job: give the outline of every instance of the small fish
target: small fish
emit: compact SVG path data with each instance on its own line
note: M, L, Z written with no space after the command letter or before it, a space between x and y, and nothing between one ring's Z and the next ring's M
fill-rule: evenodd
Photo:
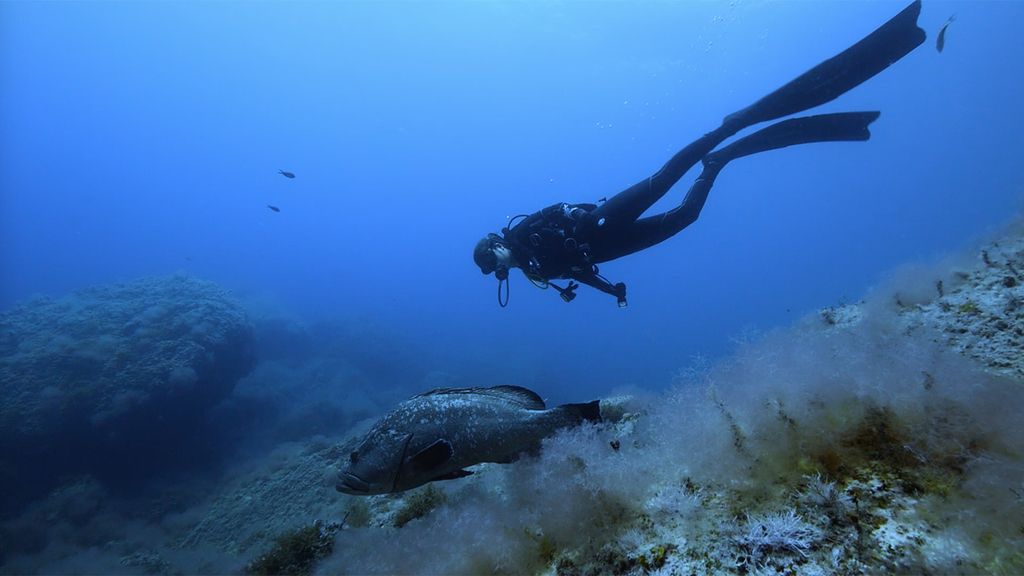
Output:
M945 42L945 34L948 27L955 19L955 13L948 18L948 19L942 26L939 31L937 36L936 45L937 50L941 53L943 51Z
M437 389L415 396L381 418L341 464L336 487L339 492L355 495L369 495L400 492L434 481L460 478L473 474L466 467L484 462L507 463L514 461L523 453L539 450L541 440L559 429L577 425L584 421L601 422L599 402L568 404L547 410L542 399L531 390L516 386L498 386L490 388Z
M279 170L279 174L280 174L286 177L286 178L293 179L295 178L295 174L289 171Z
M274 212L280 212L280 208L276 206L267 204L267 207Z

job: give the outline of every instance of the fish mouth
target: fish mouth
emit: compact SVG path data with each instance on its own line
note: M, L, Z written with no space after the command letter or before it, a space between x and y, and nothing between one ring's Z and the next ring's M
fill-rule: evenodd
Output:
M340 472L335 488L338 492L356 495L365 495L370 493L370 485L351 472Z

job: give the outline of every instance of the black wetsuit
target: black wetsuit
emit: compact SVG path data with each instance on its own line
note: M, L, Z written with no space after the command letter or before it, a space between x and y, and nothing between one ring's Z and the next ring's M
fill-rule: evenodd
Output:
M504 237L515 259L527 276L540 281L547 281L559 278L571 279L590 285L603 291L624 298L625 294L624 285L614 285L599 275L596 264L609 259L598 259L589 243L590 239L600 237L592 232L598 228L592 225L593 217L598 205L558 203L525 217L506 232Z
M662 242L696 221L718 174L729 161L749 154L810 142L868 140L868 125L878 117L879 112L860 112L819 115L789 119L773 124L716 151L717 146L746 127L806 110L832 100L888 67L925 41L925 33L915 24L921 8L918 0L862 40L836 56L820 64L750 106L726 117L722 124L676 153L660 170L600 204L556 204L528 216L503 232L505 239L522 271L536 280L573 279L618 297L621 306L625 301L625 285L611 283L598 274L597 264L631 254ZM664 213L641 217L656 201L663 197L692 166L703 160L703 170L679 206Z

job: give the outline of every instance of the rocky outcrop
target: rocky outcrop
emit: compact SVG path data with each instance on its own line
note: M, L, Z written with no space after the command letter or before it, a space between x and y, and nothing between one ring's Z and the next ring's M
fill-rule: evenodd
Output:
M205 411L231 393L235 382L252 368L252 334L244 310L229 294L212 283L179 276L90 288L59 299L39 298L0 314L0 470L0 489L5 507L47 488L64 476L86 472L111 483L129 483L202 454Z
M971 269L953 271L954 285L947 288L943 280L935 280L936 299L920 306L918 310L908 314L912 325L919 324L938 329L948 344L959 352L981 362L989 370L1024 381L1024 225L1020 225L1009 234L978 251L976 263Z

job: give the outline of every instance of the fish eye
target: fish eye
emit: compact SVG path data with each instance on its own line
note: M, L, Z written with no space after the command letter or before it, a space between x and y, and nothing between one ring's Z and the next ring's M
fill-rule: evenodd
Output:
M352 451L354 452L351 452L349 457L351 465L352 464L356 464L358 460L358 454L356 451Z

